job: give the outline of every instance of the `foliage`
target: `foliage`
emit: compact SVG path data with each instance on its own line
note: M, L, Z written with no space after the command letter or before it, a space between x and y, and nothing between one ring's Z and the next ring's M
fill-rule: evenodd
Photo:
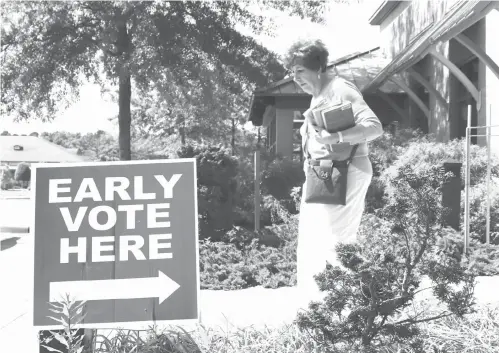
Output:
M301 331L295 324L284 324L277 327L259 326L252 325L244 327L240 327L229 321L226 327L216 327L200 324L186 330L178 325L163 329L153 326L146 330L112 330L105 335L100 332L95 336L94 353L115 353L168 352L197 353L201 352L226 353L265 353L269 352L280 353L313 353L324 352L325 348L317 343L306 333ZM477 313L468 315L464 318L448 317L431 322L420 324L423 352L446 353L459 353L463 352L486 353L495 352L499 346L499 332L496 327L499 320L499 310L490 308L480 308ZM416 350L406 345L392 344L379 349L379 353L416 353ZM426 303L422 303L414 306L419 307L425 304L425 309L429 311L435 310ZM337 351L343 353L352 353L348 348L345 352Z
M237 169L237 159L231 156L229 152L221 146L205 146L194 144L184 146L179 149L177 153L178 158L195 158L197 167L198 197L198 208L200 231L200 240L213 236L216 241L220 231L232 229L233 221L233 209L235 202L237 187L236 179Z
M370 159L373 166L373 177L379 177L385 169L389 167L408 146L414 143L431 138L427 135L424 135L420 130L404 129L400 129L395 136L387 130L382 135L369 143Z
M448 161L455 161L464 163L464 142L460 140L453 140L446 143L436 142L433 135L422 135L417 131L403 130L395 137L386 131L381 137L370 144L370 156L373 166L374 176L366 197L366 212L374 213L386 205L387 185L387 180L395 176L402 167L408 165L414 165L417 169L426 170L432 166L441 166ZM487 172L487 153L486 148L472 145L470 151L470 230L472 238L485 242L485 222L486 192L485 187ZM494 191L491 195L491 240L493 244L498 244L497 236L499 229L499 203L498 195ZM491 161L491 173L492 179L491 190L495 189L499 175L499 157L494 155ZM461 169L461 185L464 189L465 175L465 169L464 164ZM464 192L461 201L461 208L464 209ZM460 229L464 229L463 224Z
M2 2L2 82L1 105L2 113L12 115L17 119L52 119L57 111L67 107L70 102L78 97L78 88L86 81L97 82L105 91L107 84L116 85L118 94L120 159L131 160L130 127L132 119L143 118L147 126L185 127L189 123L195 124L199 117L209 118L199 128L209 126L208 120L218 126L217 121L235 118L240 111L241 105L226 106L227 101L236 102L241 93L253 91L255 85L264 86L284 76L284 69L275 55L260 45L252 38L242 34L235 28L241 25L256 35L266 32L264 17L251 11L252 2L152 2L148 1L128 2L117 1L95 2L74 1L70 2ZM290 3L260 1L260 5L319 19L324 2ZM156 112L146 112L142 109L132 115L132 86L139 100L143 98L159 102Z
M1 170L1 175L0 179L1 187L2 190L7 190L12 188L14 183L13 182L14 180L8 166L3 166Z
M265 151L261 151L260 157L261 165L261 181L260 185L261 201L260 205L261 211L261 225L266 226L283 222L282 218L278 215L282 209L290 213L297 214L296 201L293 195L293 188L301 186L304 180L304 174L302 168L302 164L273 155ZM238 197L236 209L236 216L235 225L250 227L254 227L254 147L251 145L253 141L246 142L249 147L242 145L238 147L239 154L238 173L236 178L238 183Z
M369 156L373 170L373 177L366 196L366 213L373 213L378 209L382 208L385 203L384 197L385 195L385 182L380 178L386 171L386 169L396 161L400 155L404 153L408 146L424 139L428 139L428 136L423 134L420 130L403 129L398 131L395 136L387 130L378 138L369 143Z
M72 133L64 131L57 131L53 132L44 132L39 136L53 143L68 149L76 148L80 148L80 141L82 137L81 133Z
M49 133L45 132L40 135L49 141L69 149L76 149L78 154L88 157L93 160L108 161L112 161L119 160L119 154L118 141L111 135L101 130L99 130L94 133L88 133L83 135L80 133L71 133L63 131L58 131ZM162 158L166 159L174 157L180 145L170 138L137 138L132 144L132 155L133 159L155 159Z
M133 159L141 160L152 159L164 159L177 158L177 151L182 147L176 136L170 136L168 137L160 138L156 138L152 137L146 138L140 137L135 140L132 146L133 148Z
M62 353L65 352L56 348L48 344L54 341L57 341L67 353L83 353L85 348L84 341L84 336L78 333L77 327L83 320L86 314L84 311L85 302L72 300L68 294L60 300L62 301L55 303L49 303L51 307L50 310L56 314L56 316L48 316L59 324L62 325L64 329L62 333L50 331L50 336L42 340L42 346L50 351Z
M93 352L98 353L116 353L120 352L147 353L165 352L172 353L186 353L184 352L200 353L199 347L189 333L178 325L178 330L166 329L160 332L154 326L147 330L117 330L111 333L112 337L100 334L95 336L94 345L96 347Z
M274 226L263 230L259 233L249 232L239 228L226 235L226 242L212 242L209 238L200 242L200 272L202 289L221 289L226 290L241 289L256 286L262 286L266 288L276 288L284 286L293 286L296 282L296 252L297 220L296 216L292 216L288 223ZM277 241L278 247L264 245L265 242L269 242L269 234L272 238L270 243Z
M136 351L146 344L140 335L140 331L119 329L112 331L106 335L102 333L93 334L93 340L92 345L94 348L92 353L104 353L127 352L132 352Z
M195 158L197 165L198 189L198 210L200 225L200 239L210 238L216 241L220 240L222 236L234 226L253 227L254 197L253 165L247 159L231 156L229 150L221 145L215 146L208 146L201 144L190 144L181 147L177 152L177 158ZM269 188L264 185L271 185L270 179L280 180L284 183L291 178L290 185L284 188L291 189L293 177L296 181L302 173L296 166L286 161L277 161L263 161L262 170L270 170L267 178L262 178L261 219L261 226L267 226L283 222L289 211L295 211L289 193L285 196L281 189L280 199L268 194ZM266 164L273 164L272 168L265 168ZM294 171L295 175L290 176Z
M463 256L464 250L463 238L462 234L456 232L452 232L438 240L440 249L460 261L461 265L466 267L470 273L472 273L477 276L490 276L499 275L499 245L492 244L488 245L481 241L482 239L471 237L469 247L469 253L467 256Z
M442 166L444 162L451 161L456 161L464 164L464 144L463 140L453 140L445 143L435 142L433 137L429 136L411 142L406 148L386 171L385 175L390 175L402 165L412 164L424 169L430 166ZM487 156L486 149L477 145L472 145L470 151L470 185L474 186L485 182L487 173ZM499 159L496 157L491 160L491 175L494 179L499 177ZM464 188L465 172L464 165L461 169L461 175L462 185Z
M76 149L78 154L86 156L93 160L108 161L119 160L119 154L117 140L111 135L102 130L98 130L94 133L88 133L83 135L80 133L73 133L62 131L58 131L49 133L45 132L41 134L41 137L51 142L68 149Z
M398 165L395 161L391 177L387 178L387 204L378 211L379 218L369 214L363 220L360 231L361 239L359 244L338 244L337 249L338 257L343 267L329 265L315 278L321 290L327 293L324 301L311 303L307 312L298 314L297 323L301 328L310 332L315 339L331 349L350 347L362 352L378 352L380 347L396 343L403 343L422 353L420 331L417 324L452 315L462 316L472 311L474 278L453 254L441 250L436 241L455 231L444 227L445 210L441 204L441 187L449 176L437 165L423 166L406 163ZM413 301L423 277L429 278L433 284L433 295L448 306L437 314L428 316L424 311L412 316L403 315L407 308Z
M470 216L469 220L470 224L470 238L482 243L486 243L486 215L487 199L490 198L490 243L492 244L499 245L499 190L497 182L493 180L491 183L489 192L487 192L486 184L483 182L475 186L470 188L469 198ZM464 216L461 219L461 229L465 229L464 220ZM461 208L464 209L464 196L461 201Z
M14 178L16 181L29 182L31 179L31 171L30 167L28 163L20 162L17 166Z
M482 353L497 352L499 349L499 332L498 328L499 316L499 308L484 307L476 313L468 315L464 318L448 317L438 321L429 323L423 327L424 352L445 353L460 353L465 352Z
M264 160L262 167L262 191L267 194L271 195L280 200L289 198L293 188L299 186L304 182L305 178L302 163L297 163L291 160L276 157L271 160Z
M82 151L89 152L93 159L105 161L112 160L119 160L119 156L117 142L114 137L107 133L101 130L99 130L94 133L88 133L82 136L78 144L78 148Z

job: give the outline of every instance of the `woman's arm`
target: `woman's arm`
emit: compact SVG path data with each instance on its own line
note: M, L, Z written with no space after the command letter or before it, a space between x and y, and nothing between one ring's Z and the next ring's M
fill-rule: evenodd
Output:
M335 94L339 94L343 101L348 101L352 103L352 108L356 123L356 126L340 132L343 136L343 141L353 144L360 143L366 141L370 141L375 139L383 134L383 130L382 125L376 115L365 102L361 93L356 86L349 82L341 79L337 82L333 83L333 89L335 89Z
M340 96L343 101L351 102L356 124L354 127L341 131L342 138L343 142L348 142L354 144L372 141L383 134L383 130L382 125L376 115L365 102L361 93L355 85L341 78L336 78L331 88L336 96ZM340 138L338 133L329 134L323 130L317 140L322 143L338 143Z

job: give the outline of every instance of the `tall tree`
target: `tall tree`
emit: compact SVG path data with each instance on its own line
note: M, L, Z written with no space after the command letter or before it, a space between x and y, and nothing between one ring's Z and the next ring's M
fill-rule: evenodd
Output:
M167 97L177 90L180 97L189 96L189 88L202 87L207 90L205 74L213 70L220 72L221 84L235 96L248 89L248 84L261 85L282 77L282 68L276 57L249 37L243 35L234 28L242 24L257 34L266 29L264 18L249 10L255 6L268 6L318 20L325 3L321 1L299 2L261 1L247 1L173 2L157 1L125 2L121 1L21 2L5 2L1 3L2 35L1 53L2 71L1 110L17 119L52 119L57 111L68 106L78 95L78 88L87 80L92 80L104 86L106 79L118 87L120 159L131 160L130 135L132 86L140 94L167 89ZM177 119L180 126L186 125L193 112L177 109Z

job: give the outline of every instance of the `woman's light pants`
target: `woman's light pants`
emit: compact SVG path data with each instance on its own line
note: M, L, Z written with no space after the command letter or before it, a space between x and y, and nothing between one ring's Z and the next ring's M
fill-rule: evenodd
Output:
M327 262L336 265L340 265L336 257L335 247L336 243L354 243L357 239L357 233L365 206L365 197L372 178L372 166L368 157L355 157L349 167L348 173L346 205L308 204L302 201L300 208L299 228L297 250L297 285L301 297L305 302L321 299L325 293L320 293L313 276L323 271ZM302 194L302 200L305 200L306 185L305 181Z

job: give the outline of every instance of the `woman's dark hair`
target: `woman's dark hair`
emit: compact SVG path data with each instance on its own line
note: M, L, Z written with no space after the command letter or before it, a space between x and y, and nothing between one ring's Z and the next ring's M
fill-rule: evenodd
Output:
M298 63L311 70L318 71L320 68L322 72L326 71L328 57L329 53L322 41L318 39L313 40L311 39L303 39L297 41L288 49L284 59L286 68L291 69L292 66Z

